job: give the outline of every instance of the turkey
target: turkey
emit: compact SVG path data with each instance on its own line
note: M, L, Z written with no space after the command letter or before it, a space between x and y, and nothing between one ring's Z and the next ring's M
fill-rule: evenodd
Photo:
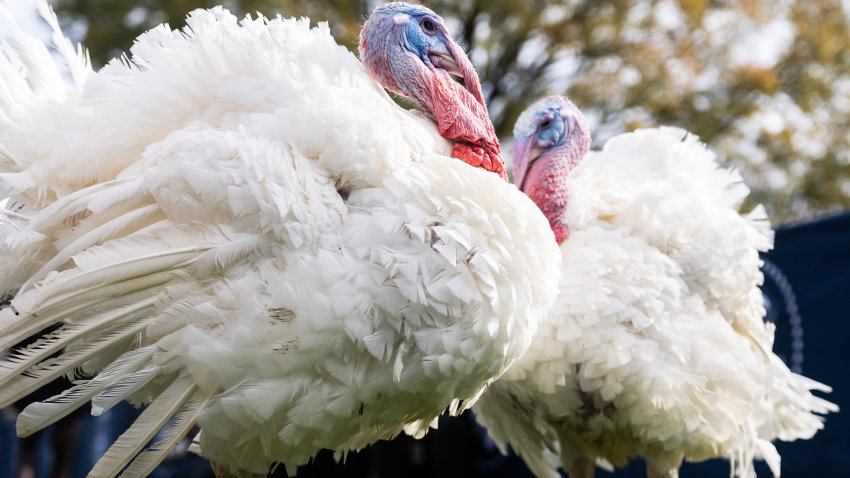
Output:
M713 154L695 137L680 129L667 127L640 130L611 138L601 151L589 153L590 136L582 113L565 97L550 97L537 102L522 114L515 125L514 181L543 210L561 246L560 294L525 355L492 385L473 409L501 448L510 443L538 477L557 477L560 464L575 478L593 477L596 463L621 466L633 457L645 458L649 477L676 477L681 460L699 461L714 457L729 458L734 476L754 477L753 459L765 459L775 476L779 476L779 456L770 440L808 439L824 425L820 414L838 410L833 404L812 395L811 390L830 391L826 386L791 372L771 350L775 328L764 322L759 253L772 247L772 234L761 206L744 216L737 211L748 192L738 173L719 167Z
M26 408L17 420L18 435L27 436L90 402L96 415L124 400L149 405L97 463L89 476L146 476L196 423L200 428L200 450L224 474L265 473L278 462L292 472L325 447L341 455L403 431L422 435L445 409L455 414L471 406L485 387L523 353L558 291L557 247L544 218L531 201L503 179L504 169L475 71L437 14L421 6L393 3L376 8L360 33L363 63L333 40L325 23L311 28L307 19L236 18L221 7L191 13L182 32L161 26L139 36L130 53L95 73L62 36L46 4L41 8L56 30L59 50L72 65L73 83L64 84L44 46L20 30L10 42L26 68L25 76L13 67L9 55L0 55L0 142L3 154L2 193L17 205L4 211L0 228L0 287L11 300L0 312L0 349L11 350L0 366L0 407L61 376L75 377L75 385L58 396ZM417 99L429 117L399 108L372 76L393 90ZM15 345L39 333L44 335L25 348ZM465 89L450 75L462 75Z

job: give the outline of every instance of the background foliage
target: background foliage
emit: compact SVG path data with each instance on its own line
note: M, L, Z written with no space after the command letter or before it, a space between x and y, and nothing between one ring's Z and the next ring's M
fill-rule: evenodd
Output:
M646 126L674 124L696 133L731 164L739 167L755 192L754 200L766 204L774 222L793 220L850 207L850 35L848 31L850 4L847 0L491 0L427 0L427 5L446 18L451 31L469 50L481 76L497 132L506 139L519 112L541 95L567 93L590 118L597 147L613 134ZM259 11L266 15L309 16L315 20L328 20L339 42L355 50L358 27L376 1L314 0L55 0L55 5L70 35L88 46L97 65L129 48L135 35L163 21L179 28L187 11L220 3L239 13Z

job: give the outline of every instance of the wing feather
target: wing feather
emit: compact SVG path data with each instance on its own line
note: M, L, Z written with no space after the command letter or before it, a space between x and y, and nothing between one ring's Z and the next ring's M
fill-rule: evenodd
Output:
M22 285L20 289L25 290L37 281L43 279L51 270L56 270L75 255L90 247L102 244L109 240L128 235L142 228L153 224L165 218L160 208L154 204L130 211L126 214L119 216L96 227L75 240L68 245L47 262Z
M154 352L154 346L148 346L126 353L107 367L91 380L83 381L55 396L41 402L35 402L26 407L18 417L16 426L18 436L26 437L58 421L87 403L95 396L111 384L122 379L124 375L132 374L150 360Z
M192 397L196 389L194 382L186 376L175 380L147 407L131 426L112 445L98 461L89 474L89 478L111 478L117 476L124 468L155 436L159 431Z
M4 407L65 374L69 373L88 360L96 357L111 346L133 339L144 330L148 321L143 319L131 321L111 329L98 336L93 337L91 341L74 350L67 351L60 356L49 359L26 371L25 375L18 375L8 381L0 391L0 408Z
M113 327L122 321L131 320L148 313L156 302L156 298L149 298L131 305L86 318L84 322L78 325L67 325L41 338L26 348L14 351L0 365L0 387L8 381L72 343L97 334L106 329Z
M156 466L162 462L179 442L197 422L199 416L211 401L213 394L198 390L174 418L172 423L164 430L164 436L158 441L150 446L133 460L120 476L123 477L132 478L137 477L143 478L152 473Z

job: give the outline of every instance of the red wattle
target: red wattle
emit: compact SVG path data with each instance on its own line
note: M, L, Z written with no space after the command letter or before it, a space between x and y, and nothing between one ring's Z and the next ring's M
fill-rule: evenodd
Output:
M467 90L450 78L447 73L431 75L433 79L430 83L432 103L431 112L438 124L438 128L442 136L455 142L452 156L474 166L499 174L503 179L507 180L505 165L501 155L500 145L489 117L486 105L480 102Z
M452 157L459 159L473 166L482 168L488 171L495 172L503 179L507 181L508 177L504 167L504 163L498 153L493 153L489 152L480 146L474 144L458 142L454 146L452 153Z
M568 239L569 235L569 230L567 226L562 224L558 224L556 225L552 225L552 229L558 244L561 245L564 241Z

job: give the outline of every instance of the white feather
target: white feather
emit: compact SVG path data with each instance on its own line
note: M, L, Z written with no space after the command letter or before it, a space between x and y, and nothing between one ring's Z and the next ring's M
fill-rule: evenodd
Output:
M53 377L76 370L101 374L70 392L30 411L20 428L27 433L66 414L90 396L102 408L124 398L154 404L96 467L94 476L112 476L129 463L158 429L175 415L181 417L165 441L130 465L129 474L145 474L196 420L202 429L201 452L229 469L262 472L278 461L292 470L325 448L342 453L400 433L408 423L428 424L450 407L455 413L472 404L489 382L522 354L555 295L558 276L557 248L547 225L531 201L495 175L446 156L452 149L430 121L399 108L347 50L334 42L326 24L311 28L307 20L236 18L220 8L192 13L182 33L159 27L140 36L127 57L90 74L78 58L76 85L51 94L30 88L19 72L0 67L8 92L0 84L0 143L9 163L0 188L32 200L24 218L0 222L0 237L10 237L6 250L27 252L0 262L3 286L16 296L0 313L0 347L9 347L58 322L75 336L57 361L30 354L8 374L15 377L0 388L0 396L12 400ZM153 304L138 318L117 318L135 303ZM163 392L166 380L183 376L182 389ZM47 340L39 348L55 350L65 343ZM71 46L56 40L67 57ZM130 361L139 346L146 352ZM36 62L35 48L25 52Z
M140 370L123 375L122 377L100 391L91 399L92 405L92 415L99 416L130 396L149 384L155 378L159 376L162 371L162 367L157 365L148 365Z
M103 334L93 337L91 342L72 351L68 351L58 357L49 359L26 371L26 375L17 375L4 385L0 393L0 406L4 407L61 376L69 372L87 360L91 359L110 347L121 343L133 338L145 328L145 321L134 321L110 330Z
M31 314L32 305L31 301L37 294L33 291L15 297L9 307L0 310L0 322L3 326L0 336L0 347L5 348L18 343L44 329L63 320L69 323L75 323L93 310L113 310L130 304L137 300L150 296L164 283L176 275L168 271L123 281L97 288L88 288L77 294L67 296L64 302L60 301L53 305L39 309L37 317ZM23 312L18 311L15 304L18 304Z
M88 476L92 478L111 478L118 475L121 471L147 444L159 431L191 398L196 389L192 380L186 377L182 377L175 380L149 405L145 409L131 427L120 436L94 466Z
M56 270L75 255L92 246L102 244L107 241L133 232L145 226L149 226L158 220L164 219L160 209L154 205L149 206L134 210L96 227L87 233L82 235L62 250L30 277L29 281L20 287L25 288L37 281L43 279L51 270Z
M474 410L498 443L513 445L538 477L555 477L560 464L569 469L579 458L624 466L631 457L642 457L658 471L676 470L683 459L694 462L720 456L730 460L734 476L753 477L753 459L764 458L778 477L779 457L769 441L808 438L823 426L821 414L837 410L836 406L810 393L825 386L792 373L772 352L773 326L764 323L759 252L772 247L772 235L761 207L744 216L738 211L748 192L738 173L720 167L712 153L693 136L675 128L656 128L613 137L600 151L590 153L568 178L569 194L566 216L571 235L562 245L561 293L526 354L485 393ZM560 461L550 452L560 451Z
M87 337L94 336L104 330L114 327L118 324L151 313L147 309L156 303L154 299L148 299L123 308L86 318L85 322L79 325L65 326L41 338L24 349L16 350L0 363L0 387L20 373L78 340Z
M147 346L125 354L101 372L93 379L78 383L73 387L64 391L60 394L42 402L35 402L26 407L17 418L17 435L23 437L28 436L50 425L63 418L88 402L97 394L116 380L120 380L124 374L132 374L151 358L153 354L153 346Z
M168 455L173 449L195 424L199 415L211 401L211 394L197 391L180 412L175 415L172 421L164 431L164 436L136 457L119 476L130 478L136 477L143 478L149 476L154 470Z
M89 75L93 73L91 69L91 64L88 52L79 45L75 49L72 44L64 35L61 30L57 16L46 0L37 0L37 8L40 15L52 30L52 40L55 47L65 62L75 86L78 90L83 87Z

